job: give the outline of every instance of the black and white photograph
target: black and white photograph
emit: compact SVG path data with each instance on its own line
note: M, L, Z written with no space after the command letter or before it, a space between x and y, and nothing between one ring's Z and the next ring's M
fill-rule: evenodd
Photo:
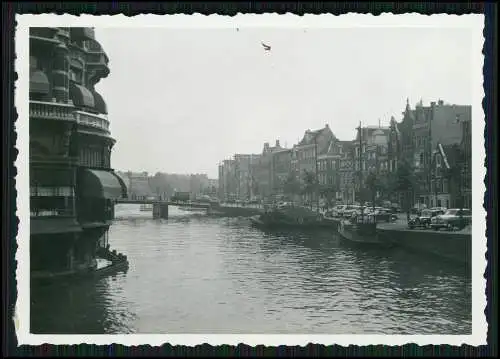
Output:
M210 15L120 16L18 15L16 35L16 84L17 180L18 231L16 329L20 344L120 343L125 344L288 344L425 344L478 345L486 343L485 290L486 213L483 207L485 166L483 92L483 15L353 14L345 15Z

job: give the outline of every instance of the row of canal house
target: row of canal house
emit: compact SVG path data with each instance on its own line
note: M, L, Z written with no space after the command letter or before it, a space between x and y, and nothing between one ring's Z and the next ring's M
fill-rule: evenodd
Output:
M337 139L328 125L318 130L306 130L302 139L291 148L282 148L278 140L273 148L266 142L260 154L244 155L240 154L222 162L219 167L219 198L224 199L232 198L242 200L254 198L270 199L287 194L290 178L296 179L298 192L305 187L305 172L313 173L321 190L316 193L321 199L331 195L337 202L352 203L361 201L361 194L366 188L364 181L370 172L375 172L379 178L387 179L397 173L399 165L404 161L408 163L414 172L413 187L407 192L381 188L376 194L377 198L399 203L402 207L419 205L434 206L470 206L471 195L470 152L471 136L470 132L471 106L448 105L440 101L426 107L420 102L412 110L408 104L399 123L392 116L388 126L362 126L353 140L345 141ZM317 199L314 193L302 193L302 200L309 201Z
M271 147L269 143L265 143L261 154L253 155L235 155L233 159L223 161L219 168L219 196L223 199L233 198L242 200L254 198L258 198L271 200L288 194L290 183L295 183L295 191L303 201L313 201L328 196L322 191L301 193L306 184L306 173L312 174L319 184L318 188L324 189L328 188L332 197L338 201L346 203L351 203L356 200L359 189L355 185L355 171L359 171L360 165L354 156L359 154L359 138L351 141L344 141L338 140L327 123L323 128L316 130L306 130L301 140L291 148L283 148L277 139L275 146ZM377 127L364 127L363 151L367 153L367 161L363 162L363 170L367 171L376 165L387 169L387 150L388 128L381 128ZM252 160L243 163L243 158Z
M115 141L110 134L106 103L94 86L109 74L108 57L95 37L93 28L69 28L59 27L33 28L29 31L30 48L29 117L30 127L29 155L30 177L30 265L32 273L71 272L91 268L96 265L96 252L98 245L106 242L107 232L114 215L113 200L127 195L124 182L111 169L111 151Z

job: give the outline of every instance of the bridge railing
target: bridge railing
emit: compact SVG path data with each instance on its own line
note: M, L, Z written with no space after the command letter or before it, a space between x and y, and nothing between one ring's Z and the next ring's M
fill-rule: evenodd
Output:
M259 204L255 204L237 203L229 203L223 202L219 204L225 207L240 208L249 208L262 209L263 207L263 205Z

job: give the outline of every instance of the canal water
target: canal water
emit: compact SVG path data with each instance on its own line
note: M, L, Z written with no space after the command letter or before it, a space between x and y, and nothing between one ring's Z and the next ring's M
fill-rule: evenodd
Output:
M151 212L140 212L136 205L117 205L115 222L110 230L110 247L127 255L130 262L129 271L98 279L90 279L73 283L32 288L31 333L85 334L166 333L243 333L394 334L471 334L471 278L466 268L424 255L397 250L385 250L346 243L331 233L264 232L251 227L248 218L216 218L171 207L169 220L153 220Z

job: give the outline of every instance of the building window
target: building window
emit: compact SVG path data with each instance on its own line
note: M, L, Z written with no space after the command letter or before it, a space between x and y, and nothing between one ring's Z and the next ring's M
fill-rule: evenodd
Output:
M74 191L73 187L33 187L29 189L31 193L30 204L30 214L32 217L53 216L74 216L73 206L74 196Z
M448 181L449 180L445 179L443 181L443 193L448 193L448 189L449 185L448 186Z
M72 67L69 71L69 79L80 85L83 84L83 71L80 69Z

